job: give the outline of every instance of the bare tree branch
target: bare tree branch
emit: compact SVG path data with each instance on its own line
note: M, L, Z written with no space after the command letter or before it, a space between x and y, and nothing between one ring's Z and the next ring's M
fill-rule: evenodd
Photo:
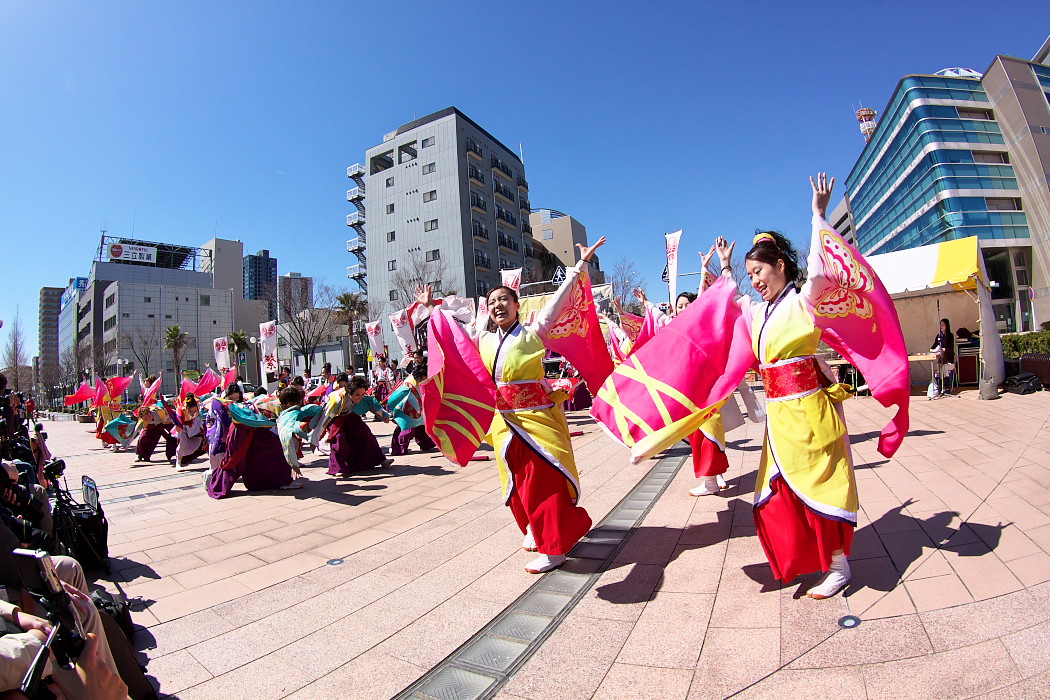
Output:
M314 290L314 307L305 306L305 297L287 295L278 301L285 322L278 325L279 338L284 338L294 354L302 355L307 370L311 370L314 355L319 345L334 338L341 320L338 297L344 291L322 282L316 282Z
M140 372L142 377L147 377L150 373L150 363L152 358L161 347L163 335L159 323L154 319L152 325L138 326L132 331L121 331L121 337L122 343L131 353Z
M637 303L632 291L637 287L645 288L645 281L635 267L634 262L625 257L616 263L611 274L607 278L607 282L611 284L613 299L618 299L626 311L633 311Z
M26 345L18 310L16 306L16 312L10 328L8 338L2 356L5 372L9 377L11 388L16 391L20 391L24 388L29 388L31 384L32 369L29 369L29 377L28 382L23 375L28 365L28 358L26 354Z
M398 260L398 268L392 276L392 284L397 294L397 299L389 300L399 309L405 308L415 301L417 286L437 283L433 293L438 296L457 294L458 281L450 271L447 261L443 259L427 261L422 253L414 250L407 260Z

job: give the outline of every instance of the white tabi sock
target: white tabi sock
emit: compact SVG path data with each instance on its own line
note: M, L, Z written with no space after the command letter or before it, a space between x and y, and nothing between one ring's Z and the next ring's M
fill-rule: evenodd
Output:
M819 584L808 591L807 596L816 599L823 599L832 597L844 588L852 578L847 556L843 553L833 555L831 565L828 572Z

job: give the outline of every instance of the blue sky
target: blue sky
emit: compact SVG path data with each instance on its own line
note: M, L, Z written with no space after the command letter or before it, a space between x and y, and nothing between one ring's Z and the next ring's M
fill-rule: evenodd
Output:
M881 111L901 76L960 65L983 71L998 52L1030 58L1046 38L1044 3L794 3L460 2L17 2L2 0L0 8L0 228L5 250L0 278L0 317L8 324L18 306L31 351L36 347L38 290L87 273L103 225L114 235L199 245L215 235L244 241L247 253L266 248L279 258L279 273L297 271L356 289L347 279L346 170L387 132L416 117L454 104L511 148L522 144L533 206L564 210L610 241L601 254L605 269L629 255L655 292L663 265L662 233L684 227L682 271L696 269L688 257L721 234L746 240L756 227L777 227L796 239L808 236L808 175L823 168L843 179L864 146L852 111L860 101Z

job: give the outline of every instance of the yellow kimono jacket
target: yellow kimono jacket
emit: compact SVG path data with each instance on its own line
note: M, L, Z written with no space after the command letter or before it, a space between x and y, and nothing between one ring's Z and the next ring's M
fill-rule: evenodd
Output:
M498 388L505 384L542 382L549 401L544 405L527 409L497 410L485 439L494 448L501 481L504 503L508 503L514 489L513 477L505 459L514 436L521 439L568 480L573 501L577 502L580 495L580 481L572 450L568 425L559 404L569 399L567 392L552 390L546 380L542 363L546 353L543 338L556 321L559 313L570 301L571 290L585 263L581 261L568 272L567 277L543 308L538 311L532 323L523 326L520 322L506 333L478 329L475 337L481 357Z
M542 362L546 353L540 334L541 329L534 326L524 326L519 323L506 333L482 331L478 338L479 352L496 385L535 382L542 382L550 400L548 404L524 410L518 409L497 410L485 440L494 447L501 481L504 503L508 502L514 490L513 476L506 462L507 454L512 439L516 437L524 441L547 462L568 480L574 503L580 496L579 478L572 450L568 426L559 404L569 397L563 392L552 392L545 378Z
M841 402L851 395L848 387L835 383L828 366L817 362L831 385L802 396L766 400L766 434L756 484L755 507L762 505L772 496L771 481L779 475L799 498L812 510L830 519L857 524L858 498L851 453ZM788 285L777 300L752 306L752 348L762 367L814 355L822 334L805 302L805 295L811 287L807 283L800 292L792 285Z

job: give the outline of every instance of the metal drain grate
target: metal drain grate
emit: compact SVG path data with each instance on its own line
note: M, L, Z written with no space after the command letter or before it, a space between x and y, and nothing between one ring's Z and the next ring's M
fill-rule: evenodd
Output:
M559 569L546 573L522 595L464 644L413 684L395 696L395 700L480 700L490 698L525 664L588 591L607 568L688 458L688 448L676 447L668 452L598 525L573 548L565 565Z

